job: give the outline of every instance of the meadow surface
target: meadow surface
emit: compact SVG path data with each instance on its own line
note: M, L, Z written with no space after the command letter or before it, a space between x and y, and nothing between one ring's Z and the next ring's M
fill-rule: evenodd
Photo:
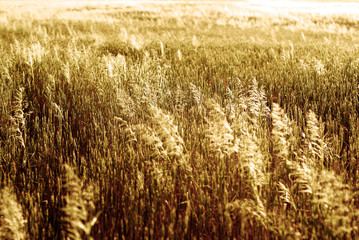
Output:
M139 2L109 1L101 4L97 1L56 2L0 1L0 239L359 239L358 161L359 149L359 4L354 2L295 2L296 7L289 7L281 2L239 2L177 1Z

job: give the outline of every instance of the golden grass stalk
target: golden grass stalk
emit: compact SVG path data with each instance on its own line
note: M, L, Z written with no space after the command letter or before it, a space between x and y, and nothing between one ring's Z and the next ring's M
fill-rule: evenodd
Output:
M193 100L196 105L200 107L202 103L202 96L200 88L195 85L192 83L190 83L189 86L190 91L192 100Z
M133 99L129 96L127 92L119 88L117 88L116 94L117 102L118 106L121 111L126 117L133 118L136 114L136 104Z
M273 123L272 136L273 146L273 150L276 156L280 161L283 164L289 165L290 164L289 160L290 154L290 144L289 140L291 135L291 130L292 132L290 121L286 114L284 112L277 103L273 103L272 110L271 114Z
M163 113L162 109L155 107L150 107L151 120L151 124L154 130L162 141L166 150L167 150L169 157L181 157L184 149L183 145L183 141L182 137L178 133L178 126L174 125L172 117L168 114Z
M263 155L259 146L258 140L255 135L253 135L247 132L240 137L239 152L239 156L241 167L248 171L251 182L253 185L253 190L257 192L257 187L262 187L263 185L267 184L267 180L265 167L266 167L265 163L265 159Z
M266 141L265 134L266 130L264 127L265 117L269 116L266 109L266 104L264 92L259 88L255 80L248 96L241 93L236 93L237 96L234 100L231 96L231 92L227 91L231 102L235 104L234 113L234 117L232 123L232 128L234 131L235 142L234 146L238 145L238 164L245 174L244 178L249 180L245 182L250 185L251 197L243 200L237 200L228 204L226 208L233 216L241 216L242 226L250 227L245 219L255 219L258 225L268 229L271 221L267 213L263 188L264 185L268 186L268 176L267 161L266 157L263 153L264 141Z
M224 107L227 119L230 124L232 124L235 117L236 112L235 105L235 97L232 90L228 87L227 87L224 98Z
M294 200L290 190L286 185L281 182L278 182L277 185L278 190L279 194L279 196L283 204L285 210L286 208L287 210L288 206L291 206L295 209L293 210L297 210L297 208Z
M266 96L263 88L259 88L258 83L256 79L253 79L251 89L250 87L249 93L249 97L247 98L249 114L251 115L250 121L259 121L263 118L269 116L270 112L269 108L267 106ZM256 124L258 123L253 123Z
M246 166L254 180L254 185L261 186L267 182L265 170L267 164L265 156L263 154L264 149L268 148L267 136L268 132L265 127L269 114L265 94L263 89L259 88L255 79L254 79L248 94L243 93L241 87L233 93L227 90L229 99L234 105L234 115L231 126L234 132L235 144L239 146L239 155L242 165ZM239 79L238 81L240 87L242 84Z
M185 98L185 94L180 85L178 84L176 88L173 92L172 94L173 98L174 108L177 112L181 112L183 111L186 104Z
M136 142L137 140L137 139L133 130L130 126L127 121L124 120L120 117L115 116L115 121L118 123L121 130L125 138L126 142L130 143L131 142Z
M238 152L237 148L234 144L234 140L233 131L229 123L226 118L225 114L222 108L212 99L206 102L208 112L208 116L206 120L205 139L206 137L206 146L211 154L216 155L222 158L225 156L229 156L233 153Z
M62 225L62 230L61 234L63 239L71 239L75 240L80 239L91 239L91 229L96 222L98 216L91 217L91 211L94 211L93 199L90 192L83 191L83 186L82 182L76 175L70 166L65 163L63 167L62 188L62 196L63 206L61 210L62 212L62 217L61 221Z
M26 133L26 120L24 110L26 106L27 103L25 99L24 93L24 89L25 88L21 87L17 90L13 107L13 116L10 116L11 126L11 133L12 133L11 137L13 137L21 148L25 149Z
M184 142L178 131L178 127L174 124L172 116L163 112L159 107L150 106L149 109L150 124L153 130L156 134L163 144L163 147L167 154L169 158L175 160L175 162L183 166L188 170L192 169L188 163L188 159L186 153L185 154Z
M307 148L309 155L307 159L309 161L306 163L314 167L321 167L323 166L326 144L324 138L324 129L322 125L318 120L315 113L311 110L307 113L306 119L307 125L305 129L306 130Z
M139 125L134 126L134 131L138 134L138 138L139 142L141 142L147 147L151 150L151 154L149 155L151 158L158 159L168 159L167 151L164 148L163 144L161 140L156 134L153 130L153 129L146 125L142 124L137 124Z
M254 199L251 199L237 200L227 204L226 207L226 211L228 211L232 216L241 217L241 220L244 222L249 219L255 219L257 223L264 227L266 230L271 222L266 210L265 205L262 200L257 193L256 195L255 193Z
M171 176L168 176L168 162L172 160L168 155L168 153L164 147L164 144L156 133L151 127L144 124L138 124L133 127L134 132L137 136L137 140L133 142L133 147L134 154L139 154L144 158L140 160L142 160L146 165L147 170L151 173L152 180L156 182L163 190L168 191L171 189L167 188L169 182L171 182ZM140 190L144 188L144 174L140 171L138 171L137 176L138 189ZM132 149L132 146L128 147ZM131 143L126 144L131 145Z
M313 175L315 174L315 170L310 167L304 163L299 163L295 162L294 164L293 162L289 165L290 171L288 175L289 177L298 188L298 192L301 193L306 193L311 194L313 193L312 186L311 186L314 179Z
M123 148L124 150L124 156L125 154L128 158L132 158L132 155L136 153L134 146L135 146L137 142L137 138L133 128L129 125L127 121L124 120L120 117L115 116L114 119L116 123L118 123L120 131L119 132L120 138L120 142L124 144Z
M236 134L235 133L236 141L238 138L239 144L239 156L242 166L248 171L253 184L253 190L257 191L258 186L259 188L268 183L268 180L266 171L267 163L265 155L264 157L262 147L268 143L263 142L266 141L266 133L267 131L264 126L265 120L269 116L268 109L266 105L265 95L263 89L259 89L258 84L254 78L248 97L242 96L241 102L237 102L237 115L233 122L232 126Z
M9 240L15 239L18 240L25 239L26 234L25 230L25 226L26 222L23 216L22 210L20 204L17 202L16 197L11 188L5 186L0 192L0 239Z

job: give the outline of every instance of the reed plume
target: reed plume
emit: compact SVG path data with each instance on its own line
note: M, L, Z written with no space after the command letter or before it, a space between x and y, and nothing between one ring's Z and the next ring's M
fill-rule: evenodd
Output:
M16 145L22 152L25 150L26 144L26 115L29 114L24 112L26 107L27 107L27 102L25 98L25 91L23 87L21 87L16 91L15 100L13 104L13 112L12 116L10 116L11 127L10 128L11 133L10 138L14 138Z
M322 168L324 163L325 154L325 150L327 147L327 145L324 138L324 127L317 118L316 114L311 110L310 110L306 116L306 121L307 125L305 129L306 135L306 145L308 153L307 160L308 160L307 164L311 165L313 167L317 167Z
M208 116L206 120L205 138L206 138L207 147L210 153L221 158L228 156L239 151L234 144L234 140L233 131L229 123L226 118L225 114L222 108L215 101L211 99L206 102L208 112Z
M62 189L62 199L63 207L61 208L62 216L61 222L62 230L61 234L63 239L71 239L75 240L80 239L91 239L91 229L96 222L99 214L92 216L93 212L94 212L93 197L90 192L83 189L83 185L81 180L77 176L69 165L65 164L63 166Z
M283 164L290 164L290 144L289 140L291 136L291 130L292 132L291 125L289 118L287 116L277 103L273 103L272 108L271 116L272 116L273 127L272 132L273 150L275 155L279 160Z
M174 124L174 120L170 114L165 114L159 107L149 106L149 116L150 124L153 130L156 134L163 144L163 147L166 152L168 157L176 163L184 167L189 171L192 169L188 163L188 157L185 151L183 138L179 135L178 126Z
M0 192L0 239L9 240L15 239L18 240L25 239L26 235L25 228L26 221L25 221L21 207L19 203L17 202L16 197L13 191L10 187L4 187Z

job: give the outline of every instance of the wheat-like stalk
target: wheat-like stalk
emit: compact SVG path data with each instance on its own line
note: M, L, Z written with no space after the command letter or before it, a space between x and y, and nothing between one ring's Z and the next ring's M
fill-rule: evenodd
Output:
M233 153L238 152L238 147L234 145L234 140L233 131L229 123L226 118L226 116L222 108L215 101L211 99L206 102L207 107L208 111L208 116L206 120L205 132L206 144L207 148L209 152L222 158L225 156L229 156Z
M255 219L257 223L267 229L271 223L271 220L267 213L263 188L264 185L268 185L268 177L267 160L262 148L265 140L265 131L264 124L265 118L268 114L265 109L266 104L264 92L260 91L256 82L254 81L250 94L247 96L240 92L237 92L238 98L235 99L231 98L231 92L227 90L230 99L230 103L234 103L234 116L231 124L234 134L234 146L238 146L238 166L243 170L240 172L248 174L243 177L249 180L245 182L250 185L251 197L244 200L236 200L226 205L227 211L236 216L240 216L245 223L247 219Z
M130 125L129 125L127 121L126 121L120 117L115 116L115 120L119 125L120 128L124 135L126 142L136 142L137 140L137 139L133 130Z
M91 239L91 230L92 226L96 223L98 216L91 217L91 213L94 209L93 201L93 197L91 197L91 193L83 190L82 182L77 176L69 165L64 164L63 168L62 187L62 194L63 206L61 210L62 212L62 217L61 221L62 225L62 239L71 239L75 240L80 239Z
M136 106L137 108L135 101L131 98L127 92L119 88L118 88L116 92L117 102L119 109L120 109L122 114L129 118L133 118L136 114Z
M239 152L239 158L241 167L248 171L251 181L250 181L253 185L253 190L257 192L257 187L261 187L267 183L267 179L265 167L266 167L265 158L262 153L260 148L258 140L255 135L247 132L240 137Z
M168 155L166 149L165 151L163 143L161 140L157 135L152 128L146 125L142 124L138 124L134 126L134 130L138 135L138 139L139 143L143 143L143 145L150 149L151 153L148 155L152 158L160 160L161 159L168 159Z
M290 171L288 175L289 177L293 182L293 184L297 186L298 190L299 193L303 193L312 194L313 192L312 187L312 183L314 179L315 169L313 169L304 163L299 163L295 162L290 164L289 169Z
M132 127L137 136L138 141L136 141L137 154L146 157L142 161L146 164L146 169L151 175L152 181L156 182L160 189L165 192L170 191L170 190L167 186L172 180L172 176L169 175L168 163L174 160L170 158L167 151L164 147L164 145L160 138L156 133L151 127L144 124L139 124ZM144 174L139 170L137 174L137 178L138 188L141 189L144 187Z
M13 137L21 148L25 149L26 133L26 114L25 116L24 110L27 104L24 94L24 89L25 88L21 87L17 90L16 94L15 99L13 106L13 116L10 116L11 126L11 133L12 133L11 137Z
M151 124L154 130L159 137L162 141L166 150L167 150L169 157L181 157L183 153L184 149L183 144L184 143L182 138L178 132L178 126L174 125L172 117L168 114L165 114L160 108L154 107L150 107L150 115Z
M186 105L186 97L184 93L184 92L179 84L178 84L176 88L173 92L174 93L170 93L172 96L174 106L174 110L179 111L177 112L182 112L184 108Z
M225 113L229 123L232 124L233 121L235 117L236 112L235 107L235 97L232 90L228 87L227 88L224 97L224 105Z
M243 84L239 78L237 78L236 88L232 91L233 95L233 99L235 106L237 114L241 114L242 112L247 111L248 107L248 97L246 93L243 89Z
M184 142L178 131L178 127L174 124L172 116L170 114L166 114L159 108L150 105L149 110L149 116L150 124L152 128L163 144L163 147L167 153L168 157L175 160L179 165L184 166L188 171L192 170L188 162L188 157L186 154L184 146Z
M290 139L292 130L290 120L284 112L277 103L273 103L271 115L272 116L273 126L272 133L273 149L275 154L282 164L290 165Z
M237 112L235 119L233 121L232 127L234 130L236 139L239 143L239 152L240 164L248 171L253 184L253 190L256 191L257 187L261 187L268 182L266 170L267 164L266 158L262 152L262 147L268 143L264 143L267 130L265 128L263 124L268 116L264 91L258 88L258 83L254 80L248 97L242 97L242 103L238 101L236 110Z
M11 188L5 186L0 192L0 239L9 240L14 239L18 240L25 239L25 226L26 222L24 219L21 207L19 203L17 202L16 197Z
M118 124L119 128L119 143L122 143L123 155L130 159L136 154L136 150L135 147L138 141L133 127L126 121L120 117L115 116L114 119L117 124Z
M148 156L149 158L144 159L146 166L154 180L162 190L166 192L170 190L167 186L173 180L168 169L174 166L179 166L187 172L191 171L191 167L188 161L188 156L185 151L183 140L178 131L178 127L174 124L172 116L170 114L166 114L159 108L152 106L148 106L146 119L148 124L137 124L131 129L138 135L136 143L137 151L143 156ZM141 180L141 173L139 177Z
M292 162L289 167L291 171L290 170L289 176L294 182L298 188L298 192L301 193L313 194L312 186L315 176L322 165L317 162L317 160L323 160L324 156L324 149L326 145L324 138L323 130L313 111L309 111L307 115L307 125L305 129L306 134L305 137L305 149L301 151L302 155L297 159L301 161L296 162Z
M276 156L281 161L281 166L278 168L279 170L284 168L286 174L281 176L283 178L287 178L291 181L292 185L288 190L297 189L296 193L307 194L313 194L312 185L316 169L311 165L308 166L305 155L300 158L298 156L299 153L295 152L292 148L293 122L290 121L278 104L273 103L272 117L273 123L272 137L273 143L273 149ZM282 183L278 182L279 189L279 193L282 197L283 193L287 193L286 188ZM292 151L294 156L292 160L290 155ZM294 206L296 204L291 204Z
M258 194L255 194L253 199L236 200L230 203L226 204L226 211L228 211L231 215L241 217L243 222L246 222L247 219L254 219L261 225L265 228L267 229L269 226L271 222L266 210L265 205L262 200L259 196Z
M253 78L251 89L250 87L249 93L249 97L247 98L249 114L252 115L250 119L251 121L259 121L263 118L269 116L270 112L270 111L267 105L266 96L264 91L263 88L259 88L258 83L255 78L254 80ZM254 125L258 123L254 122Z
M291 192L289 188L284 184L282 182L278 182L277 185L279 196L284 205L285 210L288 207L286 206L291 206L295 209L293 210L297 210L297 208Z
M325 155L326 143L324 139L324 130L321 123L318 120L315 113L311 110L307 113L306 119L307 125L305 129L306 131L306 140L307 150L309 153L307 159L307 163L312 166L315 167L322 167L323 165Z
M200 88L195 85L192 83L190 83L189 85L190 95L191 93L191 98L196 105L200 107L202 103L202 94Z

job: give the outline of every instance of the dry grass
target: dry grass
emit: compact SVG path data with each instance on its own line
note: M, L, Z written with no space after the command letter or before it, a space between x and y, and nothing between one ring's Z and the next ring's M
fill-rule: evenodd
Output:
M25 226L26 226L26 222L20 205L17 201L16 196L11 188L6 187L1 190L0 195L0 239L25 239L26 235Z
M0 30L0 187L0 238L11 239L305 239L355 239L359 237L357 179L359 142L358 89L358 19L356 14L320 14L304 9L292 12L282 7L285 14L272 11L275 6L259 7L251 3L195 3L162 3L138 3L131 5L47 7L48 11L41 14L28 13L25 6L17 16L7 10L0 13L4 22Z

